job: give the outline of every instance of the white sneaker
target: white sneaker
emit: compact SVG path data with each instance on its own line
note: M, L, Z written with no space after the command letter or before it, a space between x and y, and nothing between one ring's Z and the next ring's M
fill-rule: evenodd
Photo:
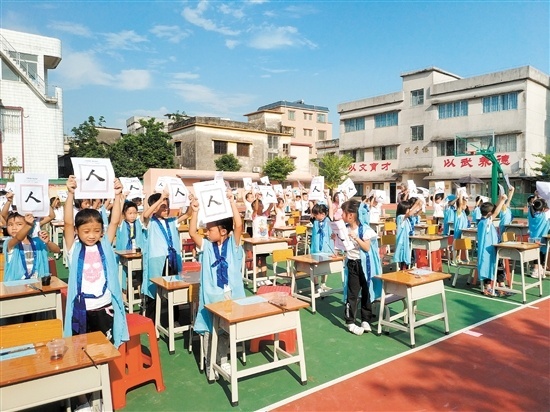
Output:
M370 324L367 322L365 321L361 323L361 327L363 328L366 333L367 331L367 333L372 331Z
M540 275L540 273L539 269L533 269L530 275L530 277L534 278L539 279Z
M317 293L320 294L324 292L323 288L322 287L318 287L317 289Z
M321 283L321 289L326 292L326 291L330 291L332 288L323 283L322 285Z
M264 285L269 285L267 286L273 285L272 281L268 279L264 281Z
M355 324L349 324L347 325L349 332L359 336L363 334L364 333L364 329L362 327L358 326Z

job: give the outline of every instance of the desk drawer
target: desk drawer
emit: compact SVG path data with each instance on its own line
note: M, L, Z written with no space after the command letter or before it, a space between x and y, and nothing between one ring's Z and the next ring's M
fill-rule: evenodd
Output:
M42 294L2 300L0 306L0 311L1 317L6 317L39 312L56 309L56 293L47 293L44 297Z
M297 316L299 316L299 311L292 311L267 317L240 322L235 325L236 342L237 341L249 340L254 338L276 333L297 328L298 324L297 320Z

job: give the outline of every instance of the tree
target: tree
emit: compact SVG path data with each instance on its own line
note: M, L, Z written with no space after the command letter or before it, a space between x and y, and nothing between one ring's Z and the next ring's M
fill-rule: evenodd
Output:
M18 163L18 159L16 157L8 156L4 164L3 168L8 180L12 180L14 176L14 173L19 173L22 169L22 165L21 167Z
M68 153L70 157L81 157L104 158L108 156L108 151L107 146L97 141L97 136L100 134L96 127L96 123L93 116L89 116L87 121L85 121L77 127L72 128L73 136L69 143L69 151ZM102 126L104 122L103 116L100 116L97 126Z
M291 158L289 157L275 157L264 164L263 170L263 174L269 177L270 180L281 182L281 183L285 181L290 173L297 169L296 168Z
M157 122L153 118L148 120L140 120L140 124L144 129L146 133L135 135L129 134L110 146L108 155L111 159L116 176L135 177L142 177L149 168L175 168L173 146L169 141L172 137L163 130L164 126L163 123Z
M326 187L332 190L336 189L347 177L349 174L349 167L355 161L350 155L343 155L339 156L329 153L318 159L313 159L310 161L317 166L319 171L319 175L324 177Z
M217 171L231 171L236 172L241 169L241 165L236 157L232 154L224 154L214 161Z
M537 162L539 166L531 169L538 173L537 178L542 181L550 181L550 154L545 154L539 153L533 155L541 160Z

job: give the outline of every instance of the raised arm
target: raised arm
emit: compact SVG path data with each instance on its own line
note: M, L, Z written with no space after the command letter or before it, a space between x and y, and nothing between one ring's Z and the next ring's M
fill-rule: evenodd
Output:
M120 223L121 217L121 201L122 185L117 177L114 183L115 194L115 198L112 205L110 216L110 221L107 230L107 234L109 242L111 243L114 241L118 224Z
M493 210L492 217L494 217L498 216L501 210L507 199L507 195L503 194L499 197L499 201L498 201L494 211Z
M7 222L7 218L9 214L10 206L12 205L13 199L14 194L11 192L7 192L5 196L6 196L6 202L3 206L1 213L3 219Z
M148 224L149 220L153 214L157 211L162 202L169 197L169 193L166 187L161 194L160 198L153 204L145 210L144 211L142 215L143 222L146 226Z
M240 240L243 230L243 224L241 216L238 210L236 202L231 191L229 189L227 192L227 196L231 205L233 216L234 225L233 232L234 240L236 245L240 245Z
M74 215L73 216L74 193L77 185L75 175L70 175L67 181L67 192L68 190L67 198L64 205L64 238L67 250L70 250L74 242L75 238Z
M34 216L29 213L24 216L24 220L25 224L8 242L8 251L9 251L18 244L24 240L31 230L34 225Z
M189 234L191 238L199 249L202 249L203 237L198 234L197 227L198 216L199 206L198 200L194 199L193 200L190 206L191 212L191 216L189 226Z
M515 191L515 189L512 185L512 187L510 187L508 194L508 198L505 203L506 208L509 208L511 203L511 201Z

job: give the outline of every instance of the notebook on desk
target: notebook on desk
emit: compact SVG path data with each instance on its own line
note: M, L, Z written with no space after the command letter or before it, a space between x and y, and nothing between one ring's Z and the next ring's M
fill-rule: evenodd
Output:
M428 268L418 268L410 270L408 272L416 276L423 276L428 275L433 273L435 272Z
M313 259L317 260L319 262L328 261L332 260L332 255L325 253L312 253L311 255Z

